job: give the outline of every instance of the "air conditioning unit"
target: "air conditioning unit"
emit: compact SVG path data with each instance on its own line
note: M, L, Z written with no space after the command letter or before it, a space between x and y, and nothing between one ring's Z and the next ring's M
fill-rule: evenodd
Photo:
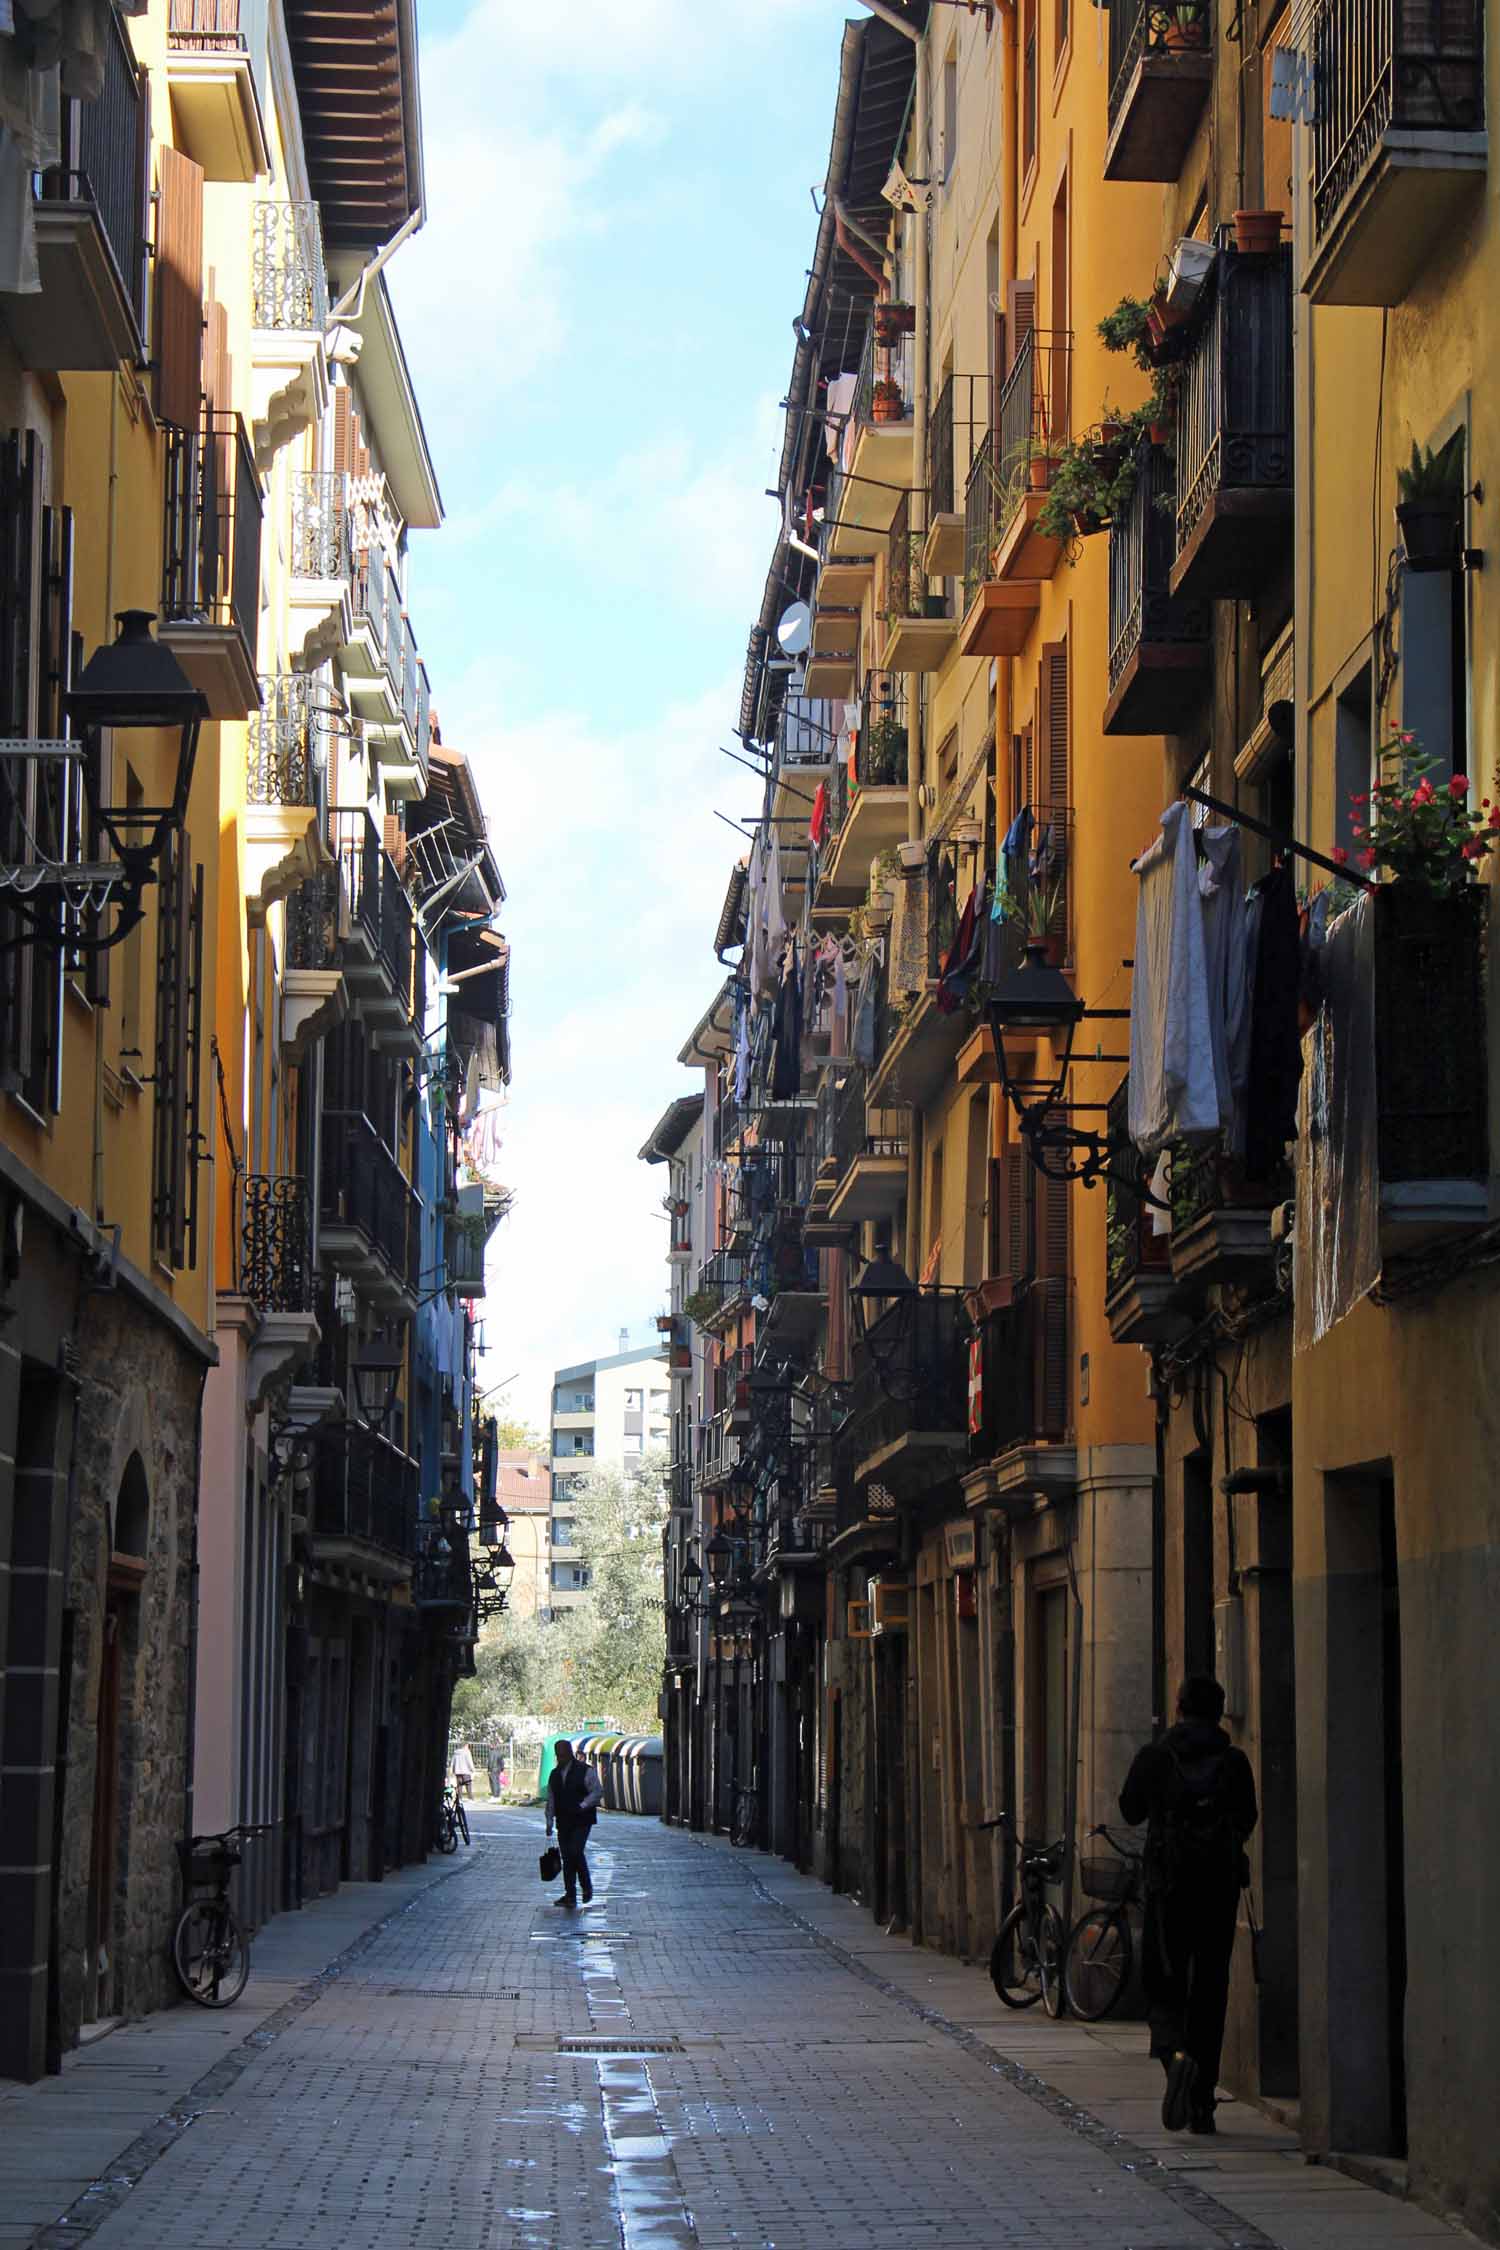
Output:
M910 1586L904 1583L873 1578L868 1581L869 1632L872 1637L888 1631L906 1631L909 1626Z

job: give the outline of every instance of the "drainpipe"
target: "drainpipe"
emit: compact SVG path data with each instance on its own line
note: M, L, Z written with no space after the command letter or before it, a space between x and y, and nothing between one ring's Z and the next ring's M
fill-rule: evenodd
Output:
M927 528L925 491L928 408L927 366L929 335L929 219L924 209L910 215L917 232L914 276L913 393L913 480L921 493L916 510L919 532ZM921 676L913 675L908 722L907 836L914 841L920 833L921 787L926 771ZM914 129L918 164L925 173L928 168L929 129L927 51L925 43L919 43L916 60L915 113ZM925 573L921 581L925 593Z
M1017 8L1014 0L994 0L1003 24L1002 99L1008 109L1012 125L1011 154L1003 169L999 273L1002 288L1007 277L1014 277L1017 268L1019 179L1016 160L1019 149L1020 103ZM1009 770L1008 745L1013 729L1013 660L1001 660L997 666L995 708L994 786L996 804L1002 803L1001 782ZM1011 818L1019 808L1010 807Z
M863 253L852 238L849 221L840 202L835 200L835 236L840 248L876 286L882 298L887 292L887 283L882 269Z

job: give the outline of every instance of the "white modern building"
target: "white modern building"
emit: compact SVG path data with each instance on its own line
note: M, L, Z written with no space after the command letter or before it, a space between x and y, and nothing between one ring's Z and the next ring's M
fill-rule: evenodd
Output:
M620 1351L613 1355L557 1370L553 1382L551 1433L552 1503L551 1564L552 1607L556 1611L576 1604L588 1579L573 1554L577 1488L582 1479L596 1470L638 1471L648 1453L667 1454L671 1438L668 1358L658 1344L629 1350L627 1335L622 1330Z

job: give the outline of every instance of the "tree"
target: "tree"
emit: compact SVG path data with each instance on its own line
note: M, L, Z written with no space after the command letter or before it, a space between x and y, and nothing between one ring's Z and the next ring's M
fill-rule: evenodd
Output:
M549 1442L547 1436L519 1417L497 1417L495 1424L497 1450L501 1453L519 1453L548 1458Z
M575 1522L576 1554L590 1575L586 1598L573 1615L588 1622L587 1674L591 1707L614 1716L629 1731L655 1731L665 1649L662 1536L668 1510L666 1463L660 1456L650 1456L633 1478L609 1470L585 1475L578 1486Z

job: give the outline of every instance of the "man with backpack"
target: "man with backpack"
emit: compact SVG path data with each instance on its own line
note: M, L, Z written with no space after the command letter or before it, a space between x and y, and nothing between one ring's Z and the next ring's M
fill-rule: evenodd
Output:
M1176 1725L1136 1754L1119 1799L1122 1818L1132 1826L1147 1821L1144 1973L1153 2053L1168 2073L1161 2118L1168 2130L1211 2134L1240 1891L1249 1877L1244 1845L1259 1816L1250 1763L1220 1726L1225 1692L1211 1676L1186 1678L1178 1694Z

